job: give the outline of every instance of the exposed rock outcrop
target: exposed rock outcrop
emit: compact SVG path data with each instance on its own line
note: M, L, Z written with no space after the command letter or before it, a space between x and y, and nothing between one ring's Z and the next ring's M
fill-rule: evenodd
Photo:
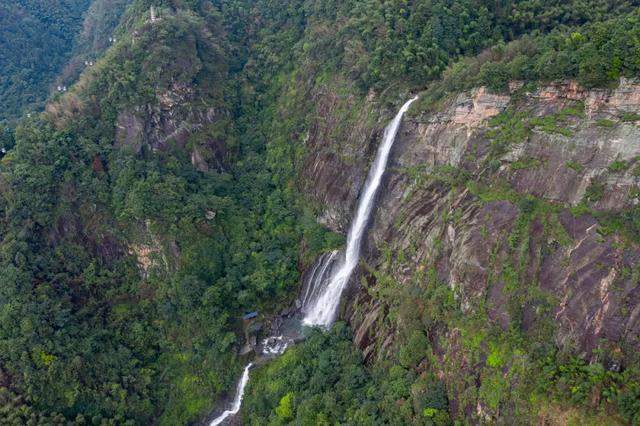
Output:
M630 354L640 349L640 288L637 277L640 247L621 230L605 230L602 217L624 217L638 202L640 142L639 124L628 117L640 109L640 85L624 79L615 90L587 90L570 81L542 87L532 93L523 93L520 84L511 84L512 95L494 95L483 88L449 99L439 111L407 117L399 134L367 242L368 249L364 259L369 269L362 268L344 315L354 328L355 340L369 360L385 358L396 348L389 342L403 332L397 315L390 315L395 302L381 296L376 273L388 276L396 285L411 288L430 267L439 282L453 290L459 309L471 316L485 309L489 321L504 330L517 326L525 333L538 333L543 322L552 325L551 337L558 348L591 357L597 348ZM318 144L320 131L316 129L309 159L313 172L305 175L313 195L334 223L347 223L357 192L343 184L349 181L358 189L364 178L364 167L345 167L339 153L344 152L342 144ZM456 331L443 329L430 338L444 367L441 374L453 389L457 369L473 374L473 362L459 359L454 344L441 345ZM350 141L370 150L369 136ZM471 412L479 406L453 408ZM527 208L537 208L539 213L527 215ZM319 198L318 193L334 194Z
M198 98L195 87L185 84L174 84L170 89L157 94L156 98L157 104L148 104L143 108L138 108L134 110L123 110L119 112L116 127L116 146L131 147L136 153L140 151L144 145L153 150L164 150L172 146L188 150L194 167L201 171L208 171L210 167L215 168L223 168L227 157L225 141L208 134L207 127L215 124L219 121L227 119L225 111L218 111L214 108L203 107L197 108L192 105L198 105ZM190 137L197 134L205 139L190 142ZM206 152L209 158L205 157Z

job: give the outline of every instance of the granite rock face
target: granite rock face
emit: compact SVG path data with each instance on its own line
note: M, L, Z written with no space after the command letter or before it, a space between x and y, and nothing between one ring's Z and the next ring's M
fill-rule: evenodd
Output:
M207 127L218 125L228 119L228 112L210 107L200 106L199 98L196 88L187 84L173 84L171 87L156 94L155 101L134 109L128 109L120 111L117 118L115 140L116 146L127 146L139 152L144 145L153 150L164 150L172 146L176 146L189 151L191 160L195 168L201 171L207 171L211 168L223 169L227 156L225 140L208 134ZM205 136L200 140L191 142L190 137L197 134Z
M388 113L375 102L371 95L363 101L352 95L341 96L330 90L322 90L314 89L311 96L316 111L310 124L308 134L304 137L306 154L302 170L301 180L304 194L322 209L322 214L317 219L332 230L346 232L350 222L351 211L355 208L356 201L365 180L370 158L375 152L384 127L384 119ZM348 128L343 127L348 123Z
M505 331L512 327L533 332L543 320L552 324L551 340L558 347L589 359L598 347L620 355L612 368L618 368L627 354L640 349L640 288L638 282L640 247L620 229L606 230L604 217L628 217L640 197L640 128L633 114L640 109L640 85L624 79L616 90L584 90L573 82L558 83L527 93L515 82L509 95L495 95L482 88L450 98L437 112L410 111L398 135L368 235L362 266L352 281L342 315L354 328L354 340L371 363L394 355L396 338L402 333L402 316L394 313L394 300L385 299L381 273L397 286L411 287L427 268L436 272L438 282L453 290L458 308L471 316L479 309L486 309L488 320ZM311 172L304 177L324 216L344 230L365 177L366 163L359 161L350 166L339 159L345 144L325 136L316 126L308 158ZM451 388L460 371L474 372L472 363L458 357L456 329L441 329L429 336L443 365L457 365L458 372L442 366L441 375ZM359 146L360 153L370 152L379 140L380 129L358 133L350 143ZM528 203L543 212L526 217ZM453 410L471 410L452 401Z

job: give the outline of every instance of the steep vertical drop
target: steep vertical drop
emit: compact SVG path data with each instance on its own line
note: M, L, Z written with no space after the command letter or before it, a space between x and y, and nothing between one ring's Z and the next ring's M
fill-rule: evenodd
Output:
M361 241L373 208L376 193L380 185L387 163L389 155L403 116L410 106L418 97L416 96L404 104L390 124L386 127L383 140L378 149L374 162L370 171L348 234L346 252L338 265L325 264L333 261L334 256L323 259L324 265L320 265L321 271L329 273L312 274L313 282L308 283L316 297L306 301L302 311L306 314L302 322L306 325L317 325L327 327L331 325L335 319L341 296L359 260Z

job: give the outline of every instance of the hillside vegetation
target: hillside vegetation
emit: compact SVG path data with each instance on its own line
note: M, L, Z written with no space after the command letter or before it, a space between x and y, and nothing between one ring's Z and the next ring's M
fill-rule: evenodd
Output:
M54 79L66 63L71 52L75 35L81 28L83 14L90 4L90 0L26 1L13 0L0 3L0 79L0 121L17 118L26 109L39 109L49 93Z
M95 65L83 71L68 92L50 98L43 113L26 117L0 135L3 151L0 173L0 424L184 424L201 420L221 397L232 392L244 360L236 354L242 342L240 316L257 309L264 320L279 312L296 298L301 274L321 252L341 246L343 238L317 221L322 206L309 195L304 176L311 148L309 137L323 120L341 116L327 140L350 140L359 108L370 113L365 128L381 127L408 92L423 91L415 111L434 109L453 94L482 85L497 93L506 92L510 81L519 80L533 88L542 82L575 79L585 87L614 87L622 77L637 78L640 70L640 18L635 1L408 1L132 0L53 4L43 11L30 3L0 6L2 62L0 120L16 118L25 109L38 109L51 81L75 81L78 69L73 63L59 76L69 57L95 59ZM463 321L447 285L425 271L423 295L432 307L426 325L411 317L397 339L397 358L367 365L347 326L341 322L329 333L314 332L309 339L266 367L254 371L242 415L247 424L449 424L471 418L472 414L452 410L446 383L434 371L419 366L431 350L428 333L439 326L457 326ZM493 369L483 388L485 399L534 421L542 404L534 398L545 393L594 421L605 404L588 404L585 386L602 387L606 407L619 422L638 422L640 382L633 368L613 374L571 353L562 363L545 353L533 353L523 372L544 371L544 379L513 391L498 371L509 356L525 349L516 330L494 338L486 364ZM495 124L496 139L518 137L519 125L501 116ZM327 93L335 97L338 111L322 109L316 99ZM523 221L536 215L542 206L522 200ZM639 233L635 215L613 231ZM96 21L80 33L81 16L88 7ZM396 287L387 297L404 301L406 294ZM353 162L367 164L366 154L357 150ZM472 186L471 180L455 176L455 184ZM478 357L488 349L478 343L473 349ZM105 44L105 36L113 32L118 40ZM466 320L486 322L480 315Z

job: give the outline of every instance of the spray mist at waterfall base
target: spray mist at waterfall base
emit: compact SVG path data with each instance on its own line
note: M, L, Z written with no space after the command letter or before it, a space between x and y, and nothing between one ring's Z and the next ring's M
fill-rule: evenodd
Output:
M305 316L301 319L298 315L284 319L279 317L280 322L275 325L270 336L263 340L256 350L259 355L254 362L259 363L282 354L289 346L304 338L304 330L308 327L319 326L328 329L336 318L342 295L359 261L361 242L373 209L377 192L381 184L393 143L399 129L403 115L418 97L416 96L405 103L387 127L359 199L357 208L348 233L346 249L342 251L336 250L324 254L319 257L305 280L300 297L300 311ZM210 426L217 426L227 421L240 410L245 387L249 380L249 371L254 363L250 362L245 368L237 386L235 398L231 409L225 411L209 423Z

